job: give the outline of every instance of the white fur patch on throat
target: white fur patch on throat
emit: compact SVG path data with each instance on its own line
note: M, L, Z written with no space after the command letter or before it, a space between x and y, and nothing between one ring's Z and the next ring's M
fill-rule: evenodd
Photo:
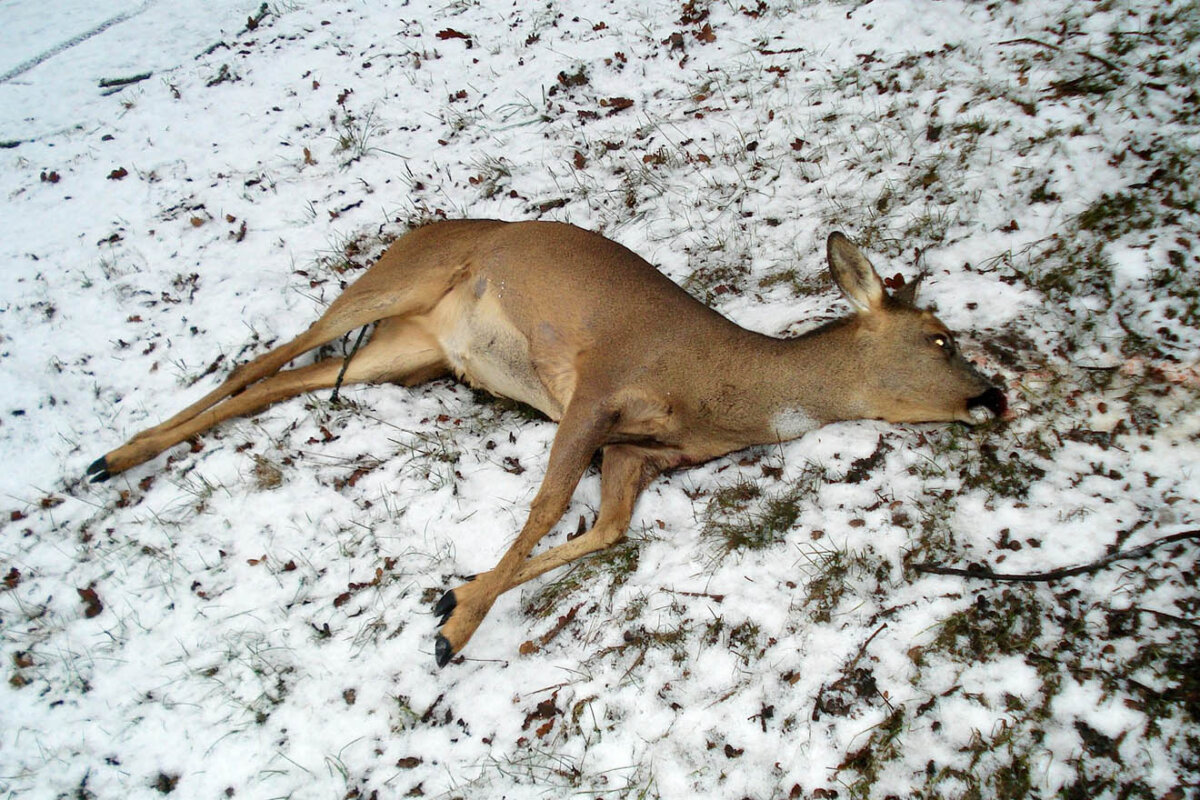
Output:
M810 431L820 427L820 422L801 407L786 408L776 413L772 418L771 422L772 428L777 438L782 441L796 438Z

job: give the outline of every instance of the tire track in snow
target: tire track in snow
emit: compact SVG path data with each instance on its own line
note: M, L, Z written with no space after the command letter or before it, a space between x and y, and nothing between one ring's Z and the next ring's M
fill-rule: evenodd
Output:
M137 8L115 16L84 32L22 63L0 76L0 84L5 83L69 49L82 43L116 25L126 21L145 12L157 0L147 0Z

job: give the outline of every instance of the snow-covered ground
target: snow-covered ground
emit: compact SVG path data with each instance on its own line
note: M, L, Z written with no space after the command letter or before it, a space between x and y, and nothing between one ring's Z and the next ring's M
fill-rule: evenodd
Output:
M1200 6L1177 2L638 2L274 3L109 2L0 2L0 445L2 449L0 789L8 797L804 797L1196 797L1200 783L1200 663L1198 653L1200 198L1194 166L1200 146ZM1011 397L1012 419L979 427L843 424L658 478L640 500L626 544L502 597L463 655L443 671L434 667L432 605L444 590L493 565L519 526L541 476L555 426L454 383L346 388L340 405L321 392L224 425L102 485L81 480L88 463L211 388L236 364L299 332L407 226L440 216L562 219L606 233L748 328L786 336L847 311L824 274L823 240L837 228L862 244L885 274L929 271L922 294ZM553 541L596 515L599 476L587 475ZM996 580L981 571L1025 575L1090 564L1088 571L1051 580ZM930 567L979 568L972 576L929 572Z

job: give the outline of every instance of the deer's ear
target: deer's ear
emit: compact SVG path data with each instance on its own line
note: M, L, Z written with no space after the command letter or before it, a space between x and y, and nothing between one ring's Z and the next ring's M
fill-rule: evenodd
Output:
M827 257L832 277L845 296L859 312L867 312L881 309L884 305L886 296L882 281L869 261L849 239L839 232L833 232L827 240Z
M893 291L892 296L894 299L907 306L915 306L920 287L927 273L921 272L913 280L906 282L897 290Z

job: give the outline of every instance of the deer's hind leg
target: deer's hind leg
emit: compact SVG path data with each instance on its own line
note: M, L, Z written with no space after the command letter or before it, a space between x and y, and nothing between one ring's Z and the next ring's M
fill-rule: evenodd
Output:
M86 474L94 481L103 481L115 473L148 460L180 439L175 433L194 420L205 419L207 424L193 423L186 428L195 433L234 413L201 416L205 411L282 369L298 356L358 328L390 318L402 319L428 313L464 278L469 268L472 237L459 237L438 243L456 230L486 232L490 225L456 226L448 223L416 229L395 242L373 267L335 299L323 315L296 338L234 370L221 385L169 419L134 436L127 443L92 463ZM306 380L318 380L319 370L303 374ZM288 395L280 394L262 405ZM375 340L383 333L377 330ZM277 391L287 383L276 386Z
M439 345L414 323L395 317L380 321L369 341L347 362L341 358L330 358L307 366L276 372L174 424L164 424L143 432L98 461L89 472L93 480L105 480L112 474L148 460L164 450L230 418L251 414L271 404L309 391L333 387L344 367L341 384L396 382L411 386L446 373L448 366Z

